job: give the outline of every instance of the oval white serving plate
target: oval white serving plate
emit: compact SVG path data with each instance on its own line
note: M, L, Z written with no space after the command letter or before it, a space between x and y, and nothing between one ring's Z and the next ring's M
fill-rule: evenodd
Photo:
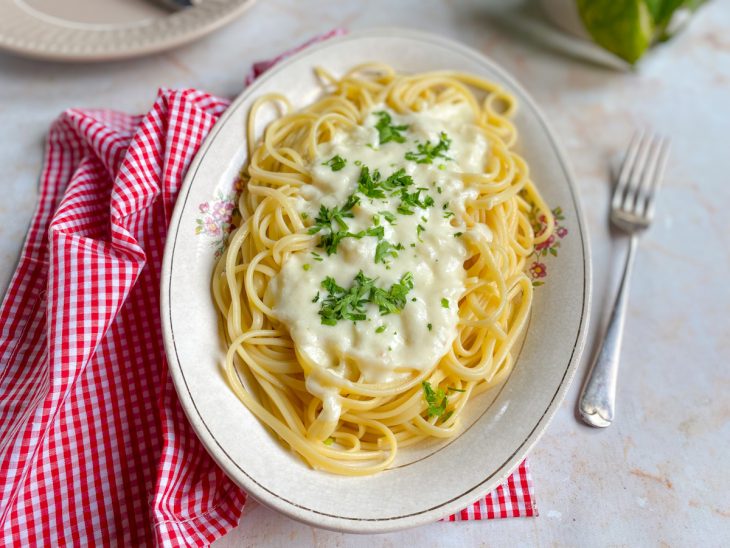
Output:
M368 533L391 531L435 521L467 506L504 481L541 435L564 397L583 348L590 297L590 265L588 241L568 165L542 114L528 95L504 70L478 52L433 35L401 29L385 29L356 33L312 47L270 70L236 100L214 128L189 169L174 212L163 264L161 305L166 349L172 377L189 420L212 456L234 481L259 501L291 517L316 526L342 531ZM370 477L348 478L312 470L269 434L228 388L221 370L224 350L219 340L216 315L209 289L213 265L226 224L226 200L231 198L233 181L246 158L245 121L253 100L268 92L283 92L298 108L312 102L321 92L312 67L323 66L336 74L365 61L382 61L405 73L445 69L471 72L501 83L517 97L521 105L515 121L520 133L518 148L526 158L541 192L552 207L561 206L564 229L557 258L547 251L530 261L535 276L549 272L537 289L530 325L514 370L506 383L471 402L463 432L455 439L404 450L392 469ZM260 134L267 120L256 122Z

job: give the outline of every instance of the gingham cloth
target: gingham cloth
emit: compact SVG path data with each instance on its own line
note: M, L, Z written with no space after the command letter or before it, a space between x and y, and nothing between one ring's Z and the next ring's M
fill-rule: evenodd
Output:
M48 135L38 204L18 266L0 309L0 538L5 545L206 545L238 524L247 496L211 460L192 430L177 399L164 356L159 311L160 266L170 216L188 164L229 101L195 90L161 90L151 110L142 117L106 110L68 110L54 122ZM453 521L536 515L529 469L524 461L503 486L447 520Z

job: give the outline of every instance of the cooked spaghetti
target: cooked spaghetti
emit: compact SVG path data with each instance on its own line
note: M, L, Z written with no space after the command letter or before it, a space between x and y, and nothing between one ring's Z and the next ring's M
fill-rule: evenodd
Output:
M360 65L338 79L322 69L316 70L326 92L318 102L295 112L283 95L267 95L254 102L248 119L248 161L241 174L243 188L227 249L215 267L212 287L228 352L224 368L232 390L259 420L312 467L338 474L363 475L383 470L392 463L398 449L428 439L456 436L465 407L474 396L502 382L513 368L515 346L527 322L533 295L532 282L525 272L526 257L551 234L554 222L550 211L531 182L526 162L512 149L518 136L511 119L516 109L515 99L500 86L472 75L445 71L402 76L386 65ZM264 107L278 112L259 140L255 134L256 116ZM540 230L535 218L543 216L546 229Z

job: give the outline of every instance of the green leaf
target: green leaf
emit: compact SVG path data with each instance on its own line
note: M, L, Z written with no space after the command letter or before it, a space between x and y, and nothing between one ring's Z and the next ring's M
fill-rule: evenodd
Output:
M648 6L652 14L656 28L655 33L655 40L660 41L665 41L672 37L669 32L674 15L679 11L683 9L694 11L704 3L704 0L646 0Z
M635 64L651 44L654 36L655 27L651 12L645 0L577 0L578 9L582 20L587 30L596 43L625 60L631 64Z

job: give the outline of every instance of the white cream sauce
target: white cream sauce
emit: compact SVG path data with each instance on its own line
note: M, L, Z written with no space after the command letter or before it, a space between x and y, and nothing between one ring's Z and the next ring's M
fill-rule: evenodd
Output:
M311 220L316 219L321 203L329 208L343 205L357 189L361 165L380 171L383 180L402 167L413 179L412 193L418 187L428 188L420 197L431 196L435 204L425 209L415 207L411 216L396 212L401 201L398 195L382 200L368 198L359 193L360 203L353 208L354 217L345 219L351 233L374 227L373 216L379 215L385 239L394 244L400 243L405 247L387 265L374 262L377 237L345 238L339 245L337 253L328 256L324 250L317 249L323 260L318 262L310 252L291 254L272 283L275 314L288 328L299 352L318 366L317 378L310 374L307 380L307 390L323 399L325 416L330 420L337 420L340 411L334 391L327 387L326 375L332 374L371 383L391 382L415 370L420 371L432 368L448 350L457 334L458 300L464 290L466 247L457 233L467 231L458 221L466 200L476 197L475 191L464 188L459 172L483 172L488 141L473 123L473 115L467 106L436 107L424 112L401 115L388 111L394 125L407 125L404 143L390 142L380 145L375 112L385 110L382 105L375 107L362 125L350 132L342 132L331 142L321 146L319 156L312 164L313 183L303 188L294 205ZM320 285L327 276L333 277L341 287L348 289L361 269L367 277L378 279L374 284L387 290L407 272L412 273L414 286L407 296L407 302L401 313L382 315L374 304L366 305L367 320L354 322L340 319L335 326L321 324L319 313L322 300L329 294ZM420 164L405 159L406 152L417 150L417 142L437 143L442 131L452 140L447 155L450 159L437 159L431 164ZM324 162L337 155L347 160L346 166L337 172ZM384 210L395 215L395 224L391 224L381 215ZM491 237L486 226L480 228L481 237ZM445 218L446 211L453 211L456 216ZM319 302L311 302L318 292ZM424 228L419 237L418 224Z

